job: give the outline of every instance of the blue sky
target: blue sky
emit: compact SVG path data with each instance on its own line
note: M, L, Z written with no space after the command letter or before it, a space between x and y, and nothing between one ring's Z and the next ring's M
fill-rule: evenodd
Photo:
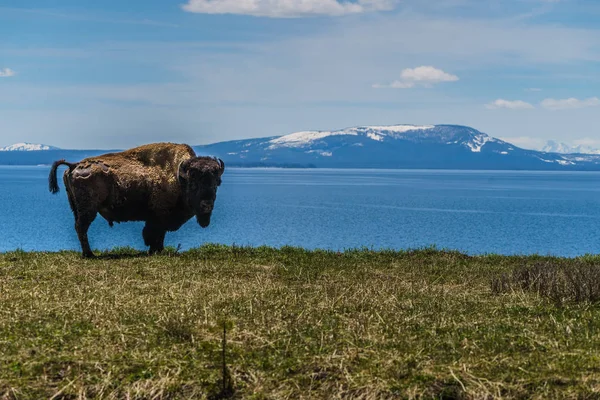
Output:
M0 146L24 141L54 145L65 148L124 148L155 141L169 141L199 144L235 139L286 134L302 130L328 130L353 126L403 123L467 125L525 147L538 148L547 138L600 147L600 23L600 2L596 0L301 0L151 0L139 1L105 0L98 2L75 0L0 0Z

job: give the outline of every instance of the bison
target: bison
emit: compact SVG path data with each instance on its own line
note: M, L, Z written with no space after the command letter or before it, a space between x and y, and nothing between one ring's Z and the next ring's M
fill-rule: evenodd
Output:
M182 144L158 143L134 148L126 151L87 158L77 163L69 163L64 160L54 162L49 175L49 191L54 194L58 193L57 168L61 165L67 166L63 179L71 208L75 218L75 228L81 245L83 257L90 258L94 256L89 245L87 231L99 212L107 221L112 228L114 222L145 221L142 234L151 254L164 250L164 240L167 231L176 231L191 218L195 216L199 225L204 228L208 227L216 198L217 189L220 185L225 166L222 160L210 157L198 157L190 146Z

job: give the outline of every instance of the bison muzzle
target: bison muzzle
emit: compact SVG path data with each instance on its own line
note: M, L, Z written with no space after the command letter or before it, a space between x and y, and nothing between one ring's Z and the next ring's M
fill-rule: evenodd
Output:
M49 188L52 193L58 193L57 168L61 165L69 166L63 177L70 206L75 218L75 228L85 257L93 257L88 238L88 230L98 213L107 220L111 227L115 222L144 221L143 236L145 244L150 247L150 253L163 251L166 232L177 230L190 219L195 216L199 225L204 228L209 226L216 198L217 189L220 185L225 166L222 160L210 157L198 157L190 146L181 144L158 143L139 147L122 152L87 158L78 163L69 163L63 160L57 161L52 165L49 177Z

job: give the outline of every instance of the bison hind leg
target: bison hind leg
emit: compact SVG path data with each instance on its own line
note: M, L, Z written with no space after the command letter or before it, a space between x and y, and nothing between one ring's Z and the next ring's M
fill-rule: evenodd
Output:
M85 258L93 258L94 256L89 244L88 235L88 230L92 223L96 217L96 212L88 210L78 210L77 215L75 227L79 240L81 244L83 256Z
M161 253L164 249L164 241L166 233L166 229L159 225L151 222L147 222L143 229L143 236L145 245L150 247L149 252L150 254Z

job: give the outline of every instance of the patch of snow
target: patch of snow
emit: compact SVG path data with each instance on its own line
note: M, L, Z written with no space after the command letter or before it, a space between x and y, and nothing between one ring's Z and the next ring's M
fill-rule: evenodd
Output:
M330 157L332 156L332 152L325 151L321 150L310 150L305 152L306 153L316 153L322 156L326 157Z
M413 131L421 131L436 128L432 125L421 126L415 125L391 125L389 126L366 126L356 127L335 131L308 131L298 132L276 138L269 141L270 146L266 149L274 149L284 147L300 148L309 146L316 141L332 136L340 136L344 135L355 136L365 136L372 140L381 141L387 136L395 137L395 135Z
M501 152L500 153L500 154L505 155L509 154L507 153L509 152L503 151Z
M365 146L364 145L363 143L355 143L353 144L352 145L352 146L361 147Z
M44 151L53 149L53 147L41 144L21 143L17 143L6 147L0 148L0 151Z
M271 145L267 149L273 149L281 147L303 147L315 141L326 137L338 135L352 135L357 136L356 132L337 131L333 132L327 131L306 131L294 133L270 140Z
M555 161L561 165L573 165L575 164L571 161L565 160L557 160Z
M230 152L226 154L230 155L236 155L239 153L235 152Z
M432 125L425 125L421 126L413 125L393 125L389 126L367 126L361 128L373 130L392 132L397 133L403 133L411 131L434 129L436 127Z
M383 141L384 137L380 135L370 132L368 134L367 132L367 137L368 137L373 140L378 141Z
M494 139L486 135L481 134L481 135L474 136L472 141L467 142L466 145L470 148L472 152L480 152L482 147L488 142L493 140Z
M539 157L535 157L545 162L550 163L556 163L564 166L571 165L576 165L576 161L583 161L587 162L592 161L595 156L585 157L568 157L568 154L567 156L563 156L561 159L549 160Z

